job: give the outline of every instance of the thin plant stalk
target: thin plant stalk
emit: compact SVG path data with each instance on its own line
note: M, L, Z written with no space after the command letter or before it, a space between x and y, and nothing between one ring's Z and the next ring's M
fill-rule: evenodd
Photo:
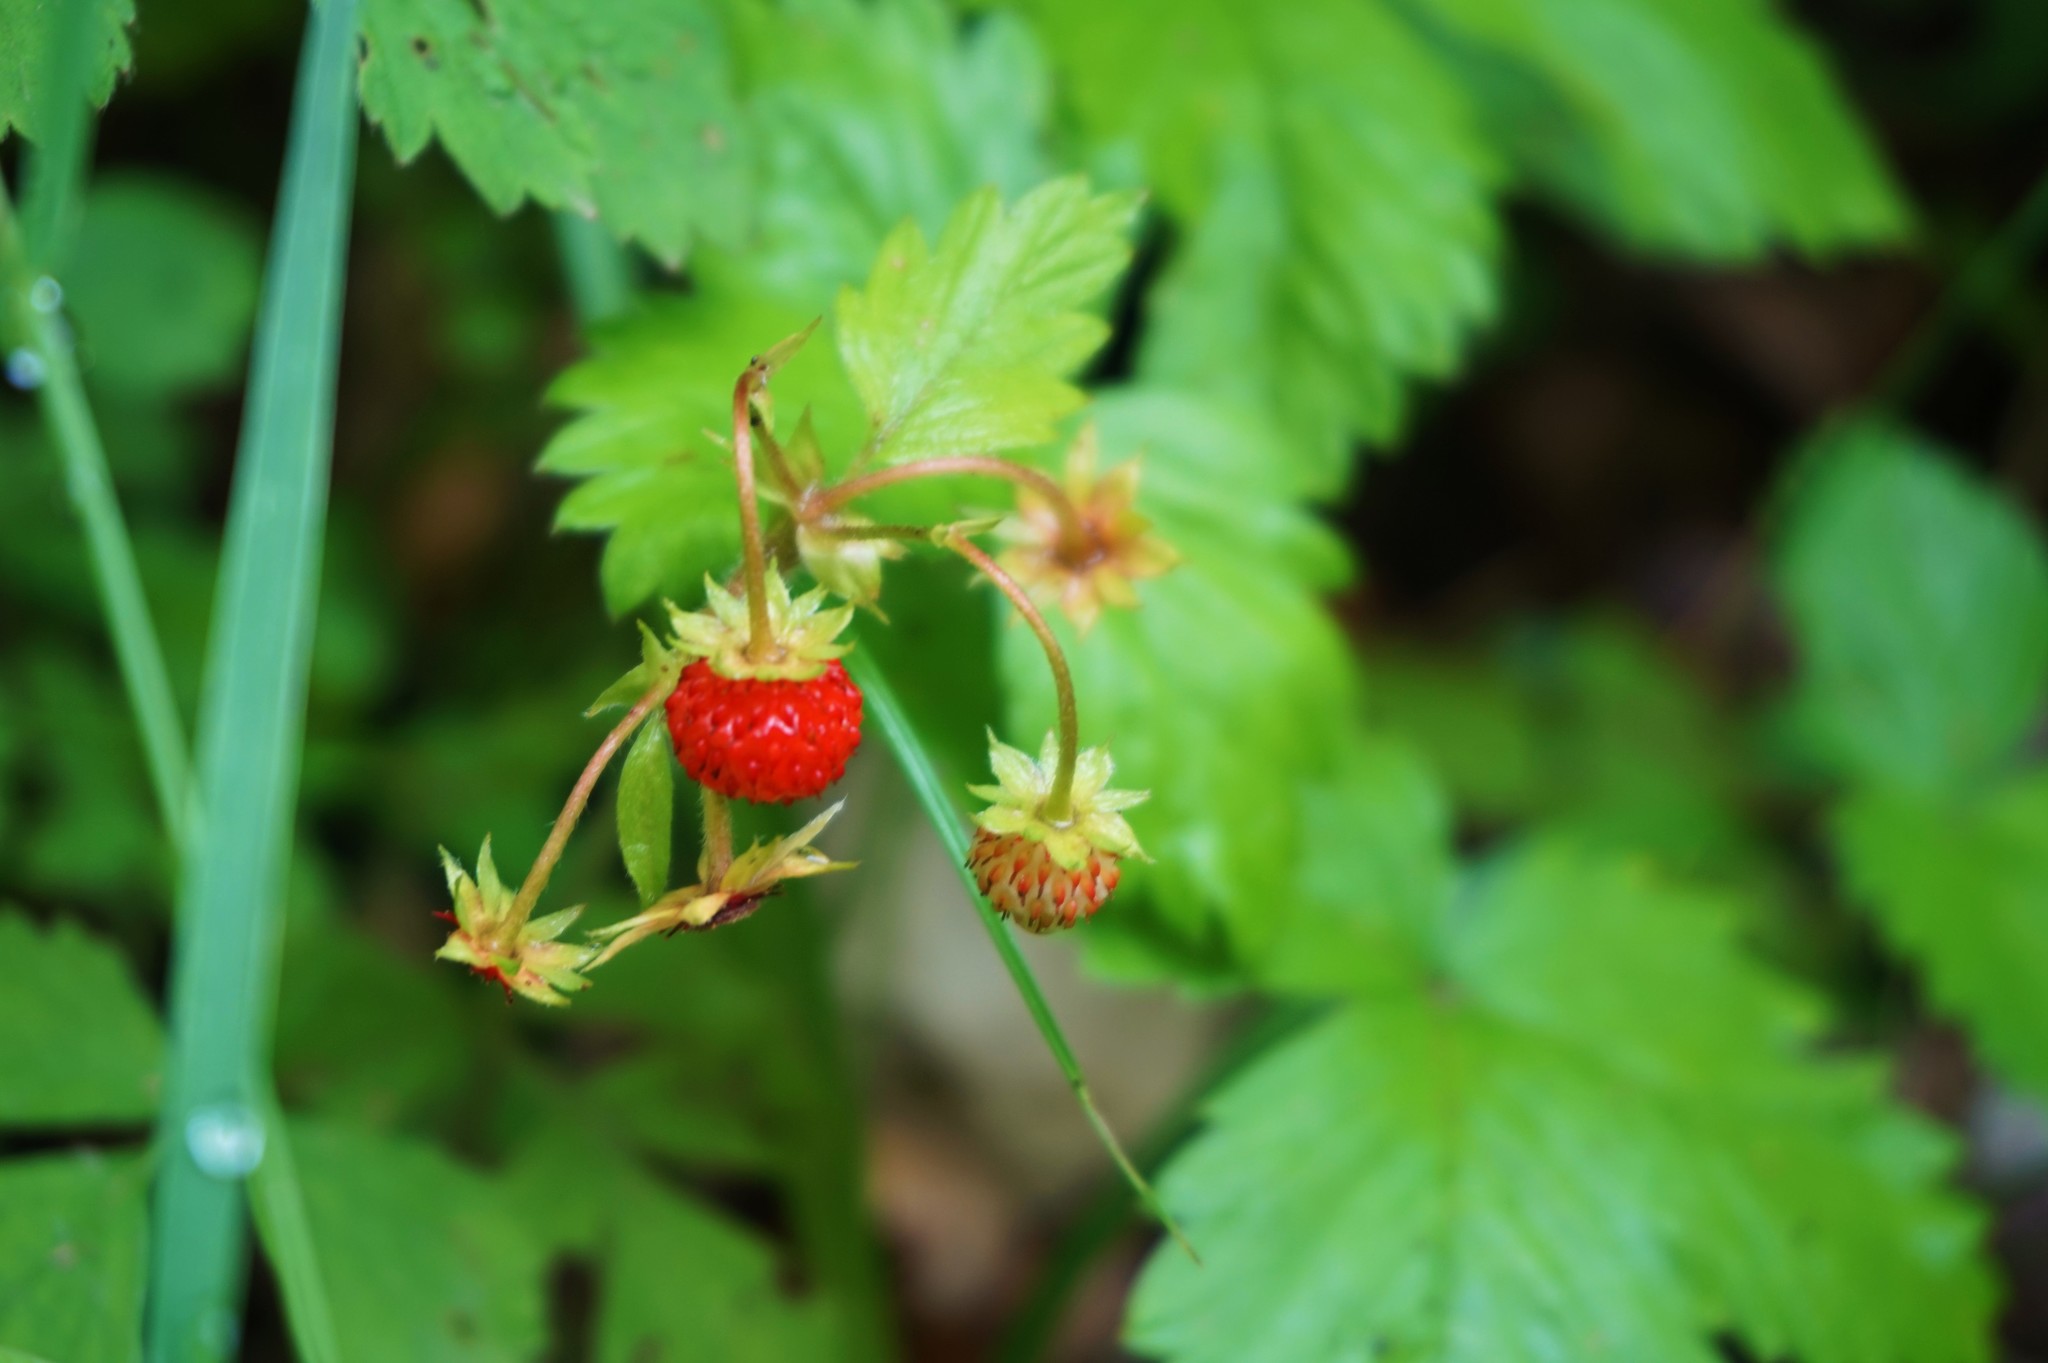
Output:
M527 922L566 847L605 767L663 697L663 688L659 684L643 694L607 735L585 766L550 831L548 837L517 892L507 920L508 928L515 931Z
M1041 470L992 455L956 455L910 461L850 477L818 492L812 502L818 511L835 510L858 498L892 485L930 477L977 476L1003 479L1039 495L1052 507L1062 525L1062 547L1077 553L1084 552L1089 539L1085 520L1062 484Z
M270 1120L268 1069L285 883L295 804L330 462L347 230L355 154L356 0L326 0L313 6L295 92L284 177L258 327L208 653L198 761L199 820L182 872L170 980L170 1047L152 1221L146 1345L150 1363L211 1363L234 1355L246 1275L246 1177L263 1162Z
M0 189L0 273L27 343L11 360L17 372L30 371L38 381L37 396L45 425L62 463L67 491L84 531L89 560L118 665L141 740L153 794L174 850L184 851L192 822L189 759L183 726L99 433L87 400L59 308L62 293L51 278L33 273L4 192Z
M1055 822L1067 819L1071 812L1071 797L1078 752L1078 713L1071 671L1064 652L1046 619L1019 584L980 548L959 534L945 536L944 545L965 559L1004 594L1040 642L1053 677L1057 700L1058 761L1055 776L1043 809L1044 817Z
M705 864L702 882L707 889L715 889L721 884L734 859L733 822L729 800L725 795L706 785L700 788L702 799L703 840Z
M748 599L750 631L746 655L757 662L772 633L767 606L765 553L758 504L752 448L752 400L761 375L751 366L736 383L733 401L733 444L744 555L745 587Z
M75 228L95 127L88 89L100 7L88 0L59 1L52 31L42 98L37 114L39 133L24 157L22 232L28 258L35 272L53 275L60 274Z
M863 690L864 698L925 813L952 860L991 941L1094 1133L1143 1207L1199 1263L1195 1250L1123 1147L1096 1104L1078 1060L1026 962L1003 923L982 897L967 865L968 841L961 815L884 674L867 650L857 649L846 658L846 668Z

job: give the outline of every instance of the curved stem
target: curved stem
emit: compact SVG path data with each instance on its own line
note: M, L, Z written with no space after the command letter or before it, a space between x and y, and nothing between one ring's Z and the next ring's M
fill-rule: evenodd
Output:
M664 687L658 683L642 696L622 720L607 735L584 768L554 824L548 838L521 885L508 916L508 927L515 930L526 924L606 765L661 699Z
M1078 750L1078 725L1077 708L1070 670L1062 649L1045 618L1018 583L979 547L960 536L947 536L945 545L969 561L1004 594L1036 635L1044 650L1053 676L1058 706L1058 763L1054 781L1043 811L1045 817L1055 823L1070 816L1073 780Z
M772 428L771 414L764 405L754 409L761 416L761 432L770 472L792 506L796 505L805 490L781 444L775 437Z
M750 632L746 655L753 659L769 644L771 633L766 594L766 565L756 488L752 446L751 415L752 394L762 378L758 369L750 366L736 384L733 402L733 441L743 542L745 582L749 610Z
M1061 483L1041 470L990 455L963 455L933 458L897 464L850 478L821 491L812 500L813 507L826 512L887 486L923 478L947 476L983 476L1003 479L1035 492L1050 504L1062 525L1062 549L1078 556L1086 553L1091 539L1084 519Z

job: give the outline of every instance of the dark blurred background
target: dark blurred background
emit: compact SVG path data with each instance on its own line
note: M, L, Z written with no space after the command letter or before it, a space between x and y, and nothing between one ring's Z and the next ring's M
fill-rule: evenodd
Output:
M1918 251L1830 268L1679 269L1629 258L1540 206L1514 210L1506 308L1455 385L1429 392L1401 449L1375 457L1335 515L1364 564L1364 583L1340 602L1390 717L1435 743L1481 839L1523 799L1483 752L1431 732L1428 694L1452 659L1491 655L1540 686L1587 630L1654 639L1685 690L1722 714L1781 683L1786 653L1760 586L1755 526L1774 478L1799 435L1895 377L1909 339L2048 164L2048 6L2037 0L1817 0L1793 8L1828 47L1922 214ZM574 712L619 667L623 640L596 600L597 541L549 533L560 489L529 470L556 417L540 395L579 348L547 217L530 209L497 221L435 150L403 170L366 135L353 240L330 546L305 777L308 820L292 908L299 941L329 914L359 915L395 955L423 962L435 941L433 842L472 848L488 828L539 828L584 754ZM868 1029L854 1049L868 1074L869 1192L884 1227L916 1358L977 1357L1021 1304L1061 1226L1099 1194L1097 1160L1051 1072L968 923L898 923L895 938L856 934L837 970ZM28 400L0 394L0 899L77 910L160 963L167 874L139 761L53 466L37 457ZM102 187L173 175L232 225L224 275L252 280L282 152L298 12L252 0L148 5L131 80L104 116L97 158ZM418 1027L461 1034L486 1058L513 1033L493 999L450 975L382 974L342 953L288 972L279 1039L288 1098L440 1119L463 1140L468 1089L422 1049L420 1073L373 1073L350 1059L371 1030L387 1058L417 1046ZM152 384L105 386L101 414L184 699L192 703L238 412L232 383ZM2048 271L2037 261L1989 295L1916 388L1910 415L2032 505L2048 512ZM1970 1127L1980 1176L2002 1196L1995 1240L2012 1288L2006 1333L2015 1357L2048 1357L2048 1185L2010 1176L2042 1162L2039 1120L1987 1094L1952 1036L1929 1029L1909 1037L1904 1083L1915 1102ZM1115 1118L1142 1131L1204 1065L1221 1021L1203 1005L1093 990L1050 952L1040 957ZM1796 855L1786 894L1802 902L1786 958L1844 988L1874 1029L1907 1001L1864 929L1800 888ZM1110 1358L1125 1284L1144 1242L1136 1234L1097 1267L1062 1327L1067 1358ZM717 1189L730 1207L773 1227L780 1211L742 1178ZM264 1298L249 1356L283 1357L275 1305ZM606 983L622 1018L669 986ZM946 869L920 853L867 896ZM602 1030L561 1058L571 1068L605 1059ZM578 1310L573 1274L556 1309Z

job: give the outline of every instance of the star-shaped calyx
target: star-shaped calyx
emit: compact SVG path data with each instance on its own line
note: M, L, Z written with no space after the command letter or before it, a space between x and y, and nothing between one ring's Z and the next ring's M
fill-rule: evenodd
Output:
M1140 465L1134 458L1098 476L1099 438L1092 424L1083 427L1069 449L1062 483L1072 514L1044 493L1026 487L1018 492L1017 512L999 531L1009 546L999 557L1000 564L1044 603L1056 605L1084 632L1093 626L1105 606L1128 609L1139 605L1135 582L1163 575L1178 563L1179 555L1136 509Z
M837 640L853 616L853 606L827 608L828 592L822 585L794 598L781 575L771 564L764 577L768 635L756 644L747 599L706 576L706 608L686 613L672 604L668 607L677 648L704 660L721 676L736 679L806 681L822 675L829 664L850 651L851 645Z
M568 1003L568 995L589 986L580 972L594 961L596 949L557 940L584 912L579 906L525 922L517 912L514 892L502 882L495 867L488 837L479 855L474 879L444 847L441 856L454 910L436 915L457 925L435 956L462 964L504 987L508 999L515 993L544 1005L559 1006Z
M719 928L749 915L784 882L851 868L857 863L832 860L811 843L845 805L841 800L799 829L783 838L755 843L715 877L706 860L699 859L698 872L701 883L668 892L635 917L593 931L591 938L604 944L589 965L600 966L634 943L656 934Z

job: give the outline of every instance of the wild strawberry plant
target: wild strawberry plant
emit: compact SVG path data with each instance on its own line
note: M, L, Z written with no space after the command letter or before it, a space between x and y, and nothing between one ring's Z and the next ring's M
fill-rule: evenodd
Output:
M1913 217L1814 46L1762 4L1675 0L1306 0L1278 7L1028 0L957 16L933 0L690 0L680 5L324 0L314 8L263 297L249 213L186 182L85 172L92 118L130 68L150 92L150 3L0 0L0 125L22 148L0 216L0 335L21 404L0 408L0 597L28 641L0 661L0 889L26 907L0 913L0 1354L64 1362L236 1355L250 1213L295 1353L309 1360L894 1356L893 1298L862 1204L862 1103L833 981L838 921L912 837L907 803L862 754L892 755L1096 1135L1162 1235L1132 1286L1122 1339L1161 1360L1798 1359L1813 1363L1964 1363L1989 1358L1997 1285L1956 1132L1894 1097L1882 1048L1899 1030L1807 923L1816 911L1928 996L1906 1014L1960 1026L1998 1086L2048 1096L2042 778L2029 739L2048 696L2048 563L2028 514L1909 422L1917 357L1868 403L1803 438L1757 522L1748 594L1775 603L1793 662L1761 702L1740 711L1708 694L1639 623L1610 612L1463 650L1354 638L1331 605L1358 572L1328 510L1509 306L1510 206L1535 201L1631 251L1718 265L1896 245ZM325 511L342 311L358 108L411 171L363 166L366 240L417 242L450 302L431 421L537 454L562 532L600 537L593 592L524 526L492 590L407 633L372 583L392 552L434 582L480 493L428 498L406 549L347 470ZM1104 989L1163 985L1256 1014L1245 1048L1132 1158L1112 1132L1016 937L1075 941ZM438 155L494 210L552 209L581 353L546 389L566 419L541 443L525 423L557 287L519 229L473 215ZM223 552L208 501L209 406L256 328ZM1006 1357L1036 1357L1088 1250L1078 1239L1008 1337ZM403 290L405 272L366 247L350 260L352 308ZM342 403L343 438L411 377L391 368ZM2006 261L2048 222L2039 192L1985 259ZM439 841L442 926L418 901ZM775 1212L740 1216L715 1195L739 1186ZM168 954L167 1029L145 986Z

